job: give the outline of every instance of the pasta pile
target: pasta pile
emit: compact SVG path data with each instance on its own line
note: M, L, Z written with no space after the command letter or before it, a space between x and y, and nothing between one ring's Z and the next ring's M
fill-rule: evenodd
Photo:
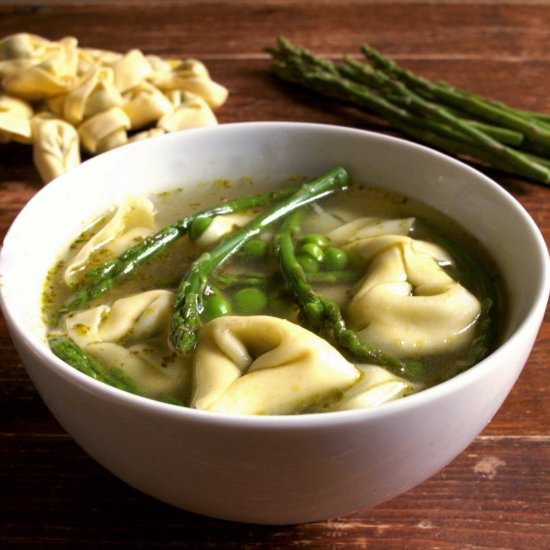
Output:
M217 125L213 111L227 100L228 90L212 80L204 64L194 59L180 60L144 54L136 48L124 54L105 50L79 48L76 38L66 37L58 41L51 41L36 35L20 33L0 39L0 143L15 141L33 145L33 161L45 183L80 163L80 149L91 155L98 154L123 144L174 131Z

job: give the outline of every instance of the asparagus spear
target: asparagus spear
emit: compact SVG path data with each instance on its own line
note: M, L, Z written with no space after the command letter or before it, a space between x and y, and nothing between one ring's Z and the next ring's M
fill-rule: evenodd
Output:
M214 284L220 288L226 288L238 286L266 286L280 282L280 273L259 273L247 272L245 273L216 274L213 279ZM350 284L356 282L360 277L360 273L353 271L345 270L347 271L330 271L310 273L306 273L306 278L309 283L316 284Z
M348 57L346 62L356 76L368 83L373 82L394 92L393 99L404 107L417 111L429 119L433 118L453 128L465 136L467 141L477 145L496 157L502 158L508 165L534 179L546 183L550 183L550 171L545 167L534 162L521 153L503 145L484 132L464 120L457 117L449 111L409 90L403 83L396 81L379 71L375 71Z
M376 70L371 67L360 62L349 56L345 56L345 65L338 68L340 75L360 83L367 84L384 93L389 100L406 108L413 104L424 101L434 103L434 97L428 100L425 96L421 97L398 81L394 80L382 71ZM476 143L476 138L472 139L468 132L460 128L456 129L455 119L468 126L481 131L502 144L518 147L524 142L524 135L520 132L503 127L481 122L465 117L464 113L453 107L436 105L440 109L447 115L452 115L451 123L454 128L454 135L463 139ZM425 118L424 123L430 123L432 118ZM428 115L434 114L428 111Z
M468 114L453 107L445 106L446 110L453 114L458 118L467 122L477 128L483 131L501 143L515 147L520 147L525 141L524 135L519 131L479 121L474 119Z
M83 373L97 380L108 384L122 390L139 395L143 394L137 387L134 381L122 370L117 368L112 368L107 370L94 359L88 355L75 343L69 338L62 336L49 337L48 343L50 348L56 356Z
M297 260L295 254L293 239L299 228L303 213L298 210L289 215L274 236L275 246L278 255L280 268L286 283L298 302L303 320L310 329L319 334L338 347L344 348L356 361L373 363L383 366L394 373L410 380L420 379L423 368L419 362L401 360L390 355L360 339L357 333L347 327L338 304L331 300L316 293L308 283L303 269Z
M349 181L349 175L343 167L336 167L324 175L308 183L304 184L294 193L265 210L243 227L231 233L210 250L205 252L195 260L181 282L176 293L176 298L171 321L170 332L171 343L178 354L187 354L193 351L196 341L196 333L200 327L201 322L200 315L203 310L203 295L208 283L208 278L215 268L223 264L228 258L239 250L247 241L260 233L264 229L296 209L304 205L340 190L345 189Z
M412 88L444 103L450 105L484 120L498 124L521 132L537 143L541 144L548 150L550 146L550 130L541 125L535 117L528 116L526 112L520 113L508 107L504 108L496 102L490 102L481 97L458 89L443 83L434 83L402 68L396 63L388 59L373 48L367 45L363 45L361 51L371 62L376 67L402 81Z
M361 108L365 108L384 118L406 134L425 143L454 155L480 161L493 167L547 184L550 180L550 171L544 163L540 162L533 155L502 152L503 146L480 135L480 127L471 127L466 134L455 123L455 128L432 119L415 115L406 108L406 102L402 101L397 105L390 101L395 95L382 97L379 92L345 77L337 67L330 61L317 58L305 50L292 46L285 38L279 38L276 49L267 49L273 56L273 67L276 74L281 78L313 90L325 95L352 103ZM478 141L483 141L481 147Z
M501 143L514 147L520 147L524 141L524 137L522 133L513 130L492 125L468 118L463 118L457 114L458 118L490 136Z
M155 234L128 249L119 256L102 264L85 275L86 284L71 295L61 309L61 314L78 309L133 275L146 263L168 249L181 237L188 232L191 226L198 220L211 218L218 215L223 215L266 205L292 195L299 187L293 186L279 191L260 194L236 199L182 218L174 223L165 227Z

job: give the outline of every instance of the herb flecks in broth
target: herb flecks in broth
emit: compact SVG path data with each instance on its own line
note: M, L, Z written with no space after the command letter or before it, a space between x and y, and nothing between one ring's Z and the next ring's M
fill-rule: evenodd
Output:
M118 257L100 248L90 257L76 289L68 287L62 276L75 255L109 221L109 215L80 236L48 274L43 295L43 310L54 352L76 368L93 365L90 376L120 388L121 381L131 381L134 393L166 402L208 410L242 414L290 414L374 407L446 380L478 362L496 347L503 301L496 270L476 240L443 215L400 194L356 184L293 211L289 209L274 222L269 213L290 202L302 185L292 185L276 192L245 196L255 190L252 179L235 182L220 180L198 186L196 196L180 188L153 196L156 227L164 228L134 243ZM326 366L318 370L310 354L300 355L300 347L289 339L311 333L323 339L338 359L334 371ZM175 334L182 321L190 338L183 348ZM204 345L215 346L217 360L204 362ZM189 301L189 282L194 272L198 278ZM209 405L197 396L208 387ZM174 353L174 345L191 354L183 357ZM449 318L449 299L457 311ZM307 338L312 346L319 346L318 340ZM291 329L302 324L303 334ZM298 176L288 183L303 182ZM207 265L206 273L196 267Z

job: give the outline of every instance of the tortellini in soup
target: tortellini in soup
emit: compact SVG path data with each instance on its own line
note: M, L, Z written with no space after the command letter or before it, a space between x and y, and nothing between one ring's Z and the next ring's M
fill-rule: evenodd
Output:
M69 337L87 353L108 368L120 369L132 378L145 395L155 398L171 397L180 399L188 396L191 372L190 360L175 355L168 346L167 335L170 312L174 299L173 292L166 290L152 290L117 299L112 305L101 305L68 315L65 320L65 329Z
M194 386L191 405L196 408L228 413L249 414L293 414L301 411L317 401L348 388L359 378L359 371L327 342L311 332L291 322L270 316L226 316L211 321L202 328L200 338L194 358Z
M155 228L154 205L150 200L143 198L129 198L126 202L119 206L106 224L91 236L70 260L64 272L64 281L69 286L73 286L79 281L83 274L90 266L95 257L99 255L105 260L121 253L137 241L142 239L153 233Z
M306 208L301 225L291 234L293 269L290 279L283 271L277 225L253 234L223 263L204 276L205 290L193 303L199 319L194 346L188 355L178 354L172 341L174 317L183 282L199 260L208 262L238 231L245 235L263 207L231 211L226 214L185 218L198 209L225 204L232 187L224 180L201 189L196 202L184 189L148 197L131 197L94 223L75 241L49 277L44 299L50 334L66 338L103 373L124 373L140 395L211 413L238 415L295 415L373 409L428 388L474 365L494 348L499 297L491 262L476 242L446 218L425 206L358 185ZM96 273L117 273L121 253L130 258L149 257L133 274L96 295ZM176 226L185 228L173 246L150 258L143 250L168 228L170 236ZM70 300L91 291L91 298L81 303ZM157 74L170 70L155 61ZM117 58L121 72L129 59ZM68 302L79 307L63 309ZM125 86L122 72L119 87Z
M480 303L470 292L446 273L437 263L437 250L408 237L393 239L386 237L373 237L355 241L348 247L367 263L366 275L360 283L347 306L347 313L351 324L365 340L375 342L385 350L398 356L414 357L439 353L451 353L466 347L473 338L475 322L480 313Z

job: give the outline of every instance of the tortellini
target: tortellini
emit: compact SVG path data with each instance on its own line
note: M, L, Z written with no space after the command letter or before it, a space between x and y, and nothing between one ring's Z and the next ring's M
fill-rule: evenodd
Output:
M128 140L129 144L130 143L141 141L148 139L152 137L156 137L164 134L166 132L161 128L152 128L152 129L139 132L131 136Z
M148 77L153 73L152 69L150 64L140 50L134 49L112 63L112 67L115 75L115 84L118 90L122 93L127 91L139 85Z
M34 131L30 122L35 106L39 111L47 110L47 118L55 118L74 126L78 130L77 145L90 154L98 154L127 143L144 139L150 136L192 128L217 125L217 119L213 111L225 102L228 94L227 89L212 80L204 64L196 60L165 59L133 49L124 54L106 50L79 48L76 38L66 37L58 41L50 41L38 36L21 32L0 40L0 91L7 94L0 97L0 143L15 141L33 144L35 151L51 150L50 134ZM35 162L42 178L45 183L78 163L76 155L71 155L71 162L57 163L55 169L46 169L42 154L34 154ZM64 134L74 137L75 133L63 130Z
M227 89L219 84L211 80L207 69L205 65L199 61L193 59L189 59L180 63L169 73L162 71L153 75L152 82L161 89L166 91L171 90L181 90L190 92L203 98L211 107L215 108L220 106L226 101L228 94Z
M238 213L216 216L215 216L210 224L195 242L199 247L208 248L217 242L223 237L238 228L242 227L252 219L254 218L254 214L242 212L244 213Z
M83 273L89 266L94 257L100 255L102 260L118 255L134 243L153 233L156 229L153 203L148 199L142 197L138 198L129 197L126 202L119 206L109 221L83 245L69 262L64 272L64 282L71 287L78 283Z
M350 387L359 377L359 371L325 340L300 326L285 320L268 316L226 316L212 320L201 328L198 345L193 360L193 389L191 406L198 409L235 414L289 414L298 413L310 406Z
M25 143L31 142L32 137L31 118L33 115L33 108L26 102L16 98L5 95L0 95L0 143L13 140Z
M380 366L374 365L356 365L361 374L361 378L338 398L322 406L319 410L326 411L332 411L375 408L385 403L405 396L414 393L420 389L420 385L411 382L401 377L395 375Z
M107 368L116 368L121 369L134 380L138 388L147 396L158 399L175 398L183 401L188 399L190 381L191 367L188 360L175 355L168 347L167 338L170 311L175 298L172 292L165 290L152 290L129 296L115 301L112 306L102 305L69 315L65 318L65 328L68 335L77 345Z
M130 121L132 129L141 128L151 123L160 119L158 126L165 130L171 131L161 124L162 118L173 110L172 104L168 98L155 87L147 83L141 83L127 92L124 96L125 101L124 110Z
M80 163L80 153L78 135L74 127L60 119L52 119L36 117L32 122L33 133L36 137L33 146L33 161L44 181L48 181L64 173Z
M385 235L352 242L348 247L368 261L366 275L359 284L347 307L347 315L353 328L359 332L361 338L380 346L386 351L400 357L415 357L443 353L453 353L464 348L473 338L476 321L480 313L480 303L470 292L446 273L437 260L448 260L446 253L437 246L402 236Z
M353 241L383 235L398 235L407 236L412 227L415 220L414 218L393 219L370 217L360 217L333 230L327 235L333 245L338 245L347 244Z
M78 124L85 119L114 107L122 105L123 100L122 96L114 84L114 74L112 69L107 67L92 67L83 77L79 85L72 90L65 96L61 96L54 100L61 100L62 109L58 109L64 118L69 122L74 125ZM55 108L55 103L51 100L49 104L53 111Z
M194 128L215 126L217 121L212 111L204 99L195 94L187 93L184 99L173 111L169 111L161 117L158 122L158 126L168 132Z
M78 131L83 148L92 154L103 152L116 146L124 144L127 140L126 130L130 129L131 123L124 110L119 107L112 107L95 115L84 122L78 127Z
M140 340L154 336L168 321L169 312L174 299L173 293L167 290L152 290L116 300L112 306L102 305L70 315L66 319L67 332L80 347L85 348L92 344L99 342L115 342L123 340Z
M5 37L0 42L0 78L30 66L38 62L43 59L49 47L51 49L51 42L39 36L26 33L19 33Z
M76 39L68 36L57 43L57 47L53 47L51 53L37 63L12 72L3 79L2 84L5 90L10 94L28 100L36 101L52 97L66 92L73 87L77 79L78 56L76 48Z

